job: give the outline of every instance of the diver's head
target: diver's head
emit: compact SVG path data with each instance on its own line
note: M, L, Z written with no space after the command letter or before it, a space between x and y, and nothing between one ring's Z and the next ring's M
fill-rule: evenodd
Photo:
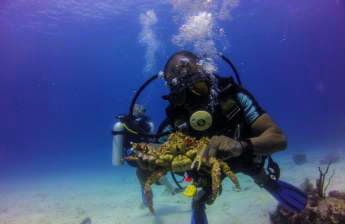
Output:
M139 104L134 104L133 111L133 116L136 117L141 117L145 115L146 110L144 106Z
M172 55L169 59L165 66L164 71L164 77L169 87L172 92L176 93L184 91L188 89L197 95L206 95L209 93L210 81L210 76L203 68L200 62L200 58L194 54L188 51L179 51Z
M164 77L170 87L173 87L179 79L188 75L190 75L197 72L198 71L197 64L199 60L199 58L194 54L188 51L180 51L175 53L168 59L168 60L164 68Z

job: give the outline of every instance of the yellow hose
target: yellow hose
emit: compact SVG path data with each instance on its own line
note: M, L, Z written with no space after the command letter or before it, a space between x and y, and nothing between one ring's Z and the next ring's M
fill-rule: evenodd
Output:
M137 134L136 135L139 133L130 128L125 124L123 123L124 128L129 132L133 134Z

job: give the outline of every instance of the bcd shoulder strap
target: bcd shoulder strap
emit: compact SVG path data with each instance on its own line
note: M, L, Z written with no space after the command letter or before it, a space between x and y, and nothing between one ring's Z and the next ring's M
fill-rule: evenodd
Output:
M218 78L220 85L219 83L220 90L219 101L222 112L222 114L226 117L228 121L231 121L240 111L241 110L235 98L236 90L237 92L238 87L235 83L232 78Z

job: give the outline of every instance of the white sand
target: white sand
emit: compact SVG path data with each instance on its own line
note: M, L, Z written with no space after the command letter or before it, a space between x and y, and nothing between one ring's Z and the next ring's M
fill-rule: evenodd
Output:
M107 173L72 174L63 176L55 176L17 180L7 180L0 185L0 224L79 224L85 217L90 217L93 224L164 224L190 224L190 200L181 195L170 196L165 193L163 186L154 186L154 203L158 215L154 217L145 209L140 208L141 197L138 184L133 169L126 168L113 169ZM274 210L277 203L266 191L253 184L251 179L243 175L239 175L242 191L238 192L234 191L232 184L228 181L223 182L223 193L212 206L208 207L207 212L210 224L237 224L241 223L252 224L269 224L269 211ZM275 156L281 164L282 174L281 179L297 185L301 184L305 177L309 177L314 181L318 174L319 159L324 155L321 151L317 153L308 154L308 163L301 166L295 166L289 153L282 153ZM337 170L329 190L345 190L345 162L333 164L332 169Z

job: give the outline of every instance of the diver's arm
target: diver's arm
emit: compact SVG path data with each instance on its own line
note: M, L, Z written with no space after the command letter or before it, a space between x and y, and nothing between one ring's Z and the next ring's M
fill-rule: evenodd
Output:
M266 112L259 104L251 93L242 87L238 92L236 96L242 110L244 114L245 121L251 129L252 134L250 140L249 148L245 147L245 149L253 150L253 153L267 155L285 149L287 145L287 141L285 136L282 131L278 126ZM246 146L246 141L241 144Z
M218 136L212 136L209 142L208 149L206 153L207 156L215 156L219 150L227 154L227 158L237 157L244 153L252 153L256 155L267 155L285 149L287 145L287 141L285 136L282 131L273 121L267 113L263 113L254 120L250 126L251 127L252 137L248 139L235 140L235 139L222 135ZM192 168L194 167L196 162L199 163L199 161L194 160L192 164ZM204 152L200 152L202 157L204 157Z
M251 126L251 129L254 137L249 139L252 144L254 154L262 154L264 155L273 153L279 151L284 150L287 146L287 139L283 132L267 113L264 113L255 120Z
M113 135L112 152L112 163L114 166L118 166L123 165L123 161L124 141L124 135L122 134L115 134L117 135ZM120 122L116 122L113 127L113 131L120 132L124 131L124 128L122 123Z
M148 124L150 128L150 129L149 133L152 134L154 134L154 127L155 129L154 124L152 121L149 121Z

